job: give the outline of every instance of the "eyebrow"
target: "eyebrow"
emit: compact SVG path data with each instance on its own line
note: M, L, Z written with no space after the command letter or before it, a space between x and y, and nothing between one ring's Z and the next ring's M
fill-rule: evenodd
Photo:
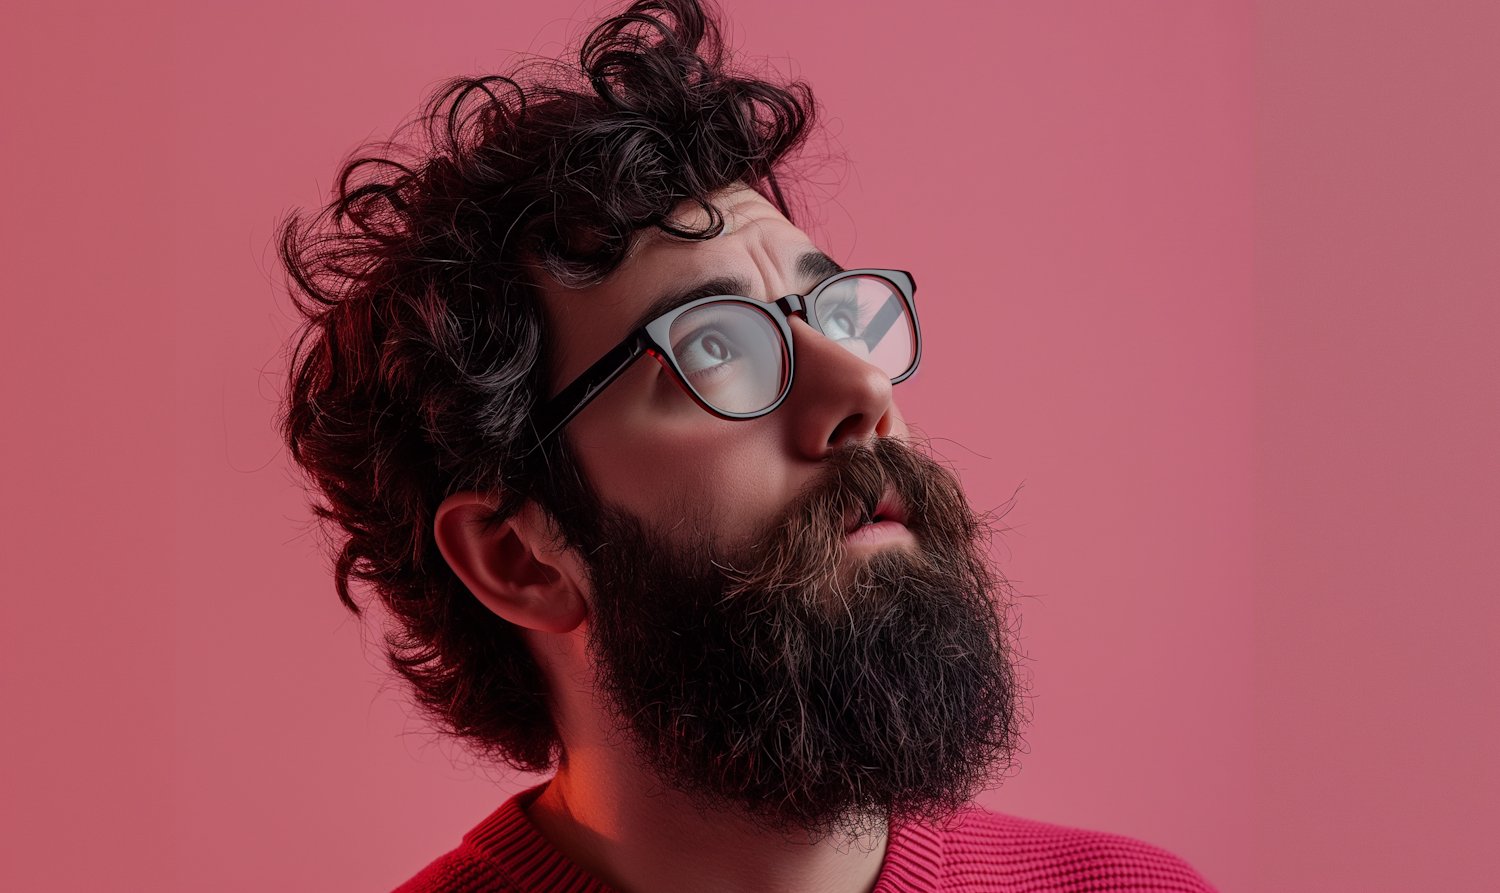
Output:
M719 276L697 284L674 290L660 296L641 312L633 322L632 331L677 307L701 298L719 296L746 296L751 289L751 282L743 277ZM842 267L821 251L814 250L802 254L796 261L795 268L798 275L807 280L816 282L843 271Z
M803 254L797 261L797 272L805 278L816 282L842 272L844 268L821 251L813 251Z
M701 283L672 291L662 295L655 300L635 319L631 330L634 331L657 317L683 304L705 297L731 295L740 295L750 290L750 282L744 278L719 276Z

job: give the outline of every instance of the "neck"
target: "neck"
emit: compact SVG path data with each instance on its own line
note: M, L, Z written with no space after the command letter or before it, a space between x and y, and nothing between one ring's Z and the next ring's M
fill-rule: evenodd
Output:
M710 889L730 893L761 891L808 893L867 893L874 888L885 854L887 834L875 833L851 840L846 837L800 839L758 827L740 815L702 811L681 795L664 791L633 765L621 765L624 748L605 744L569 747L566 762L538 799L527 810L529 818L559 851L592 875L622 893L672 893Z

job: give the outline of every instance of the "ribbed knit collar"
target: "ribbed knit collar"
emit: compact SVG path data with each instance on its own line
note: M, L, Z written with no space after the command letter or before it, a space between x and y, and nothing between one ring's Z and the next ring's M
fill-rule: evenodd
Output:
M565 893L615 893L610 888L570 861L547 840L525 814L525 809L546 788L544 784L513 796L493 814L466 835L464 841L495 864L519 890ZM935 830L921 823L895 828L873 893L931 893L936 890L942 857L941 838Z

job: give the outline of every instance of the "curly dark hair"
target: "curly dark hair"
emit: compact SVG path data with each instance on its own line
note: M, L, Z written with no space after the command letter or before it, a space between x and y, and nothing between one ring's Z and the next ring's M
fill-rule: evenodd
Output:
M561 437L537 449L532 412L547 395L548 339L535 269L571 286L599 282L620 266L638 232L654 227L679 240L711 239L724 225L709 196L736 183L747 184L789 213L777 175L814 123L815 105L805 83L776 83L739 72L712 14L695 0L641 0L590 31L573 64L532 60L505 76L458 78L438 90L411 127L343 164L330 204L315 214L292 213L281 228L279 249L304 326L293 346L281 427L292 457L321 497L314 509L333 536L337 595L352 612L361 612L351 590L356 581L375 594L392 619L385 639L388 659L436 725L488 758L533 771L554 765L560 747L541 674L517 630L471 596L440 555L431 530L436 508L451 493L474 488L498 494L497 523L531 500L555 518L572 513L589 492ZM675 225L671 213L685 202L701 206L709 220L698 230Z

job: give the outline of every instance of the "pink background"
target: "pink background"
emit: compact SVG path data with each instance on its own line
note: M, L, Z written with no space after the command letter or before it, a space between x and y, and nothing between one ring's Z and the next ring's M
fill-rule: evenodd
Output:
M1021 592L1035 719L1021 773L983 799L990 808L1137 836L1183 854L1225 892L1491 890L1500 871L1497 617L1500 369L1500 5L1420 2L754 2L732 6L737 43L811 80L853 165L816 231L839 260L915 270L929 346L922 375L897 393L908 414L962 471L977 505L998 507L1023 483L999 556ZM552 53L594 6L558 3L15 4L0 23L3 124L0 351L3 600L0 889L36 891L372 891L394 887L527 780L489 777L408 719L356 623L344 616L271 425L288 317L268 243L282 212L320 202L338 160L360 140L388 133L440 77L500 67L513 49Z

